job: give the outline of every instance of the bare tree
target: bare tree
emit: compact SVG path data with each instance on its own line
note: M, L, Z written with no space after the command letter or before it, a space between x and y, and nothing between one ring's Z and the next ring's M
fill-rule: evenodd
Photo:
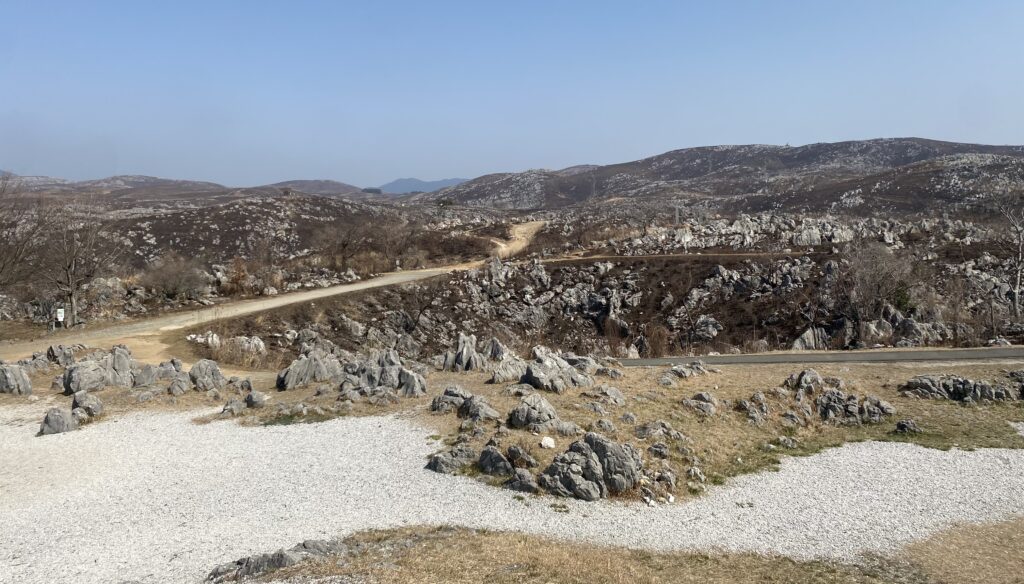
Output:
M34 270L47 228L46 224L48 217L41 198L24 196L16 180L10 174L2 174L0 178L0 288L6 288L20 282Z
M899 307L909 298L909 289L914 280L914 264L909 256L891 251L884 244L876 242L857 246L848 255L849 262L846 276L848 280L845 287L856 321L870 320L878 317L884 304L891 303Z
M346 223L337 220L320 229L314 236L314 244L343 271L349 269L349 262L365 247L368 236L366 227L367 223L359 218L354 218Z
M997 242L1007 255L1011 263L1014 297L1012 306L1014 319L1019 320L1021 316L1022 304L1021 294L1024 275L1024 191L1017 191L998 198L995 207L1003 223Z
M88 199L68 201L52 209L50 215L51 234L41 259L40 278L55 288L64 297L67 314L66 326L75 326L78 322L78 313L80 294L84 286L97 277L112 270L116 261L122 253L123 246L112 237L111 223L94 202Z

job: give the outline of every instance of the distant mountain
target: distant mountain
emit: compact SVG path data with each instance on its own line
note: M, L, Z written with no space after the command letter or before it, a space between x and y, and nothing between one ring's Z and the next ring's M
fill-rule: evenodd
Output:
M469 179L457 178L444 179L432 181L425 181L414 178L402 178L390 182L379 187L384 193L393 194L406 194L419 192L428 193L436 191L441 189L458 185L467 181Z
M307 194L312 194L326 196L332 196L360 194L363 190L359 187L333 180L292 180L272 184L266 186L282 189L289 189Z
M916 209L939 201L962 202L989 192L994 188L1024 188L1024 147L965 144L914 138L897 138L813 144L803 146L747 145L699 147L677 150L636 161L604 166L580 166L558 171L542 170L486 175L439 191L410 197L412 201L446 200L461 205L519 209L542 209L625 198L650 198L680 200L711 200L721 206L753 210L759 208L816 209L846 208L865 205L864 209Z

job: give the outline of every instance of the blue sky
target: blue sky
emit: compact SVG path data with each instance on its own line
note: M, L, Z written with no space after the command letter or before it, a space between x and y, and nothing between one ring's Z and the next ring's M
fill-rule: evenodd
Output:
M1024 143L1024 3L1018 1L698 2L615 2L589 1L445 2L62 2L0 0L0 167L21 174L45 174L81 180L124 173L210 180L240 186L297 178L331 178L367 187L410 175L426 179L631 160L686 146L745 143L803 143L889 136L913 136L988 143Z

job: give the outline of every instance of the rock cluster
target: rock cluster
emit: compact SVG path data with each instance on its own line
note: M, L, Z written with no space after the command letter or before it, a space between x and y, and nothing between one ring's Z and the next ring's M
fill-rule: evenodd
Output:
M508 414L507 421L508 427L522 429L537 433L554 432L564 436L571 436L582 432L576 423L561 420L553 406L540 394L534 393L522 398L519 404Z
M336 348L328 341L311 341L305 347L301 355L286 368L278 373L276 384L278 390L284 391L317 382L335 384L340 392L340 399L354 401L363 398L384 402L399 397L417 397L426 394L426 382L421 374L405 365L395 350L375 352L364 358L359 358L352 354Z
M900 387L901 393L908 396L930 399L939 399L963 402L994 401L1004 401L1024 399L1024 389L1004 384L995 384L985 381L977 381L954 375L919 375L909 380Z
M555 495L591 501L632 490L639 485L642 474L642 454L630 445L617 443L595 433L587 433L582 439L571 444L568 450L556 457L550 466L545 469L538 479L538 486Z

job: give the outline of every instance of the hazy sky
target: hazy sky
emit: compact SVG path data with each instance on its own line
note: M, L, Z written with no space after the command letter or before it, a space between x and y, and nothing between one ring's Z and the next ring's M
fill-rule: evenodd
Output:
M298 178L331 178L367 187L408 175L425 179L630 160L686 146L735 143L802 143L888 136L914 136L988 143L1024 143L1024 1L602 2L598 1L222 2L61 2L0 0L0 167L21 174L45 174L81 180L123 173L209 180L241 186Z

